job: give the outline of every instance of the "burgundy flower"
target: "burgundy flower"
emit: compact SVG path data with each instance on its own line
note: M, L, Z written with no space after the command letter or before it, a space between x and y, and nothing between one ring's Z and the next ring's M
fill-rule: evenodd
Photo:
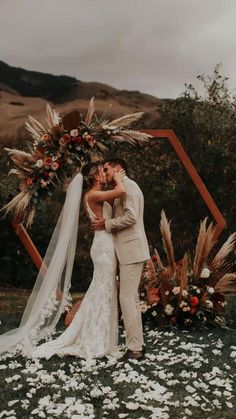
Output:
M79 136L80 137L73 138L73 141L78 144L80 144L83 140L83 138Z

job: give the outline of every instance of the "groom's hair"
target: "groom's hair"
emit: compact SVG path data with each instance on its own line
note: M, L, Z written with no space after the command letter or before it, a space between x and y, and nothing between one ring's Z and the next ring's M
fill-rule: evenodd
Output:
M117 166L118 165L119 165L125 170L126 174L128 170L126 162L122 159L118 158L112 158L108 159L107 158L104 162L103 160L103 164L108 163L113 167Z

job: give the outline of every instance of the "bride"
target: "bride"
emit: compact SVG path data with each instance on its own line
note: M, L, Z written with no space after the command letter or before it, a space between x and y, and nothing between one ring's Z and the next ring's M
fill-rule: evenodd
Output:
M54 355L73 355L87 359L98 358L115 353L118 343L118 319L116 281L116 257L113 236L105 230L96 231L90 251L94 267L93 278L89 288L73 320L67 329L57 338L36 346L41 339L51 337L58 321L68 302L68 293L74 258L77 235L77 227L82 189L85 186L84 203L87 214L91 221L96 217L111 218L112 214L112 201L125 195L125 189L122 181L125 174L123 169L117 171L114 177L116 185L114 189L107 191L103 190L106 180L103 168L99 162L85 164L82 169L82 174L77 174L69 186L64 206L47 251L35 285L28 302L19 327L12 331L0 336L0 353L19 352L27 356L49 358Z

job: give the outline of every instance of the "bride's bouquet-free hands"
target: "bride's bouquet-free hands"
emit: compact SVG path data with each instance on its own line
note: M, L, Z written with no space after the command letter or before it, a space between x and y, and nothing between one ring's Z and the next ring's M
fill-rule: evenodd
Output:
M114 176L114 180L116 183L117 184L123 181L126 174L125 170L123 169L119 169L115 172Z

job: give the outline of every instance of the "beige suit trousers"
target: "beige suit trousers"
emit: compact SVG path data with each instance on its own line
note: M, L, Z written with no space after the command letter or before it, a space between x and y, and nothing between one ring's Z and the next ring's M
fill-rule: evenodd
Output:
M138 287L139 289L140 280L143 268L143 261L138 263L131 264L125 265L120 265L120 302L125 329L126 335L126 347L133 351L141 351L144 343L143 338L143 333L141 311L140 309Z

